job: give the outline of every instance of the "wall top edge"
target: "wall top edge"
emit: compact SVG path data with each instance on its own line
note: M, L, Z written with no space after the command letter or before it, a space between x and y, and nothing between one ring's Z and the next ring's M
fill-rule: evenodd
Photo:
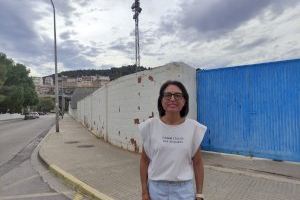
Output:
M259 67L266 66L264 65L286 64L295 63L299 62L300 64L300 58L298 59L283 60L268 62L262 62L250 64L240 65L232 66L228 66L212 68L198 68L195 70L200 71L212 71L227 70L239 68Z
M132 78L133 77L146 76L148 75L157 73L161 71L166 70L173 68L180 68L191 69L196 71L196 68L190 66L183 62L172 62L164 65L152 68L148 70L141 71L133 74L128 74L130 75L123 76L107 83L107 86L109 86L119 82L123 82L124 81Z

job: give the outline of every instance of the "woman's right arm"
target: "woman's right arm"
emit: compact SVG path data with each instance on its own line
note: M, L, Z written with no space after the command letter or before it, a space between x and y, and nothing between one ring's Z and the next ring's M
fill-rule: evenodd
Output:
M142 190L142 200L150 200L150 198L147 184L148 180L148 169L149 163L150 161L143 148L142 151L140 161L140 175Z

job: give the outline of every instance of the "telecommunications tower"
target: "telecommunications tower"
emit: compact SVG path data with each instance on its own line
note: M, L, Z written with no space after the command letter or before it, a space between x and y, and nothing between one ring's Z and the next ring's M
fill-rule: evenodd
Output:
M138 27L139 19L139 14L141 13L142 9L140 6L140 0L134 0L136 1L132 4L131 8L134 13L133 18L135 21L135 58L137 70L139 66L140 68L140 54L139 37L139 25Z

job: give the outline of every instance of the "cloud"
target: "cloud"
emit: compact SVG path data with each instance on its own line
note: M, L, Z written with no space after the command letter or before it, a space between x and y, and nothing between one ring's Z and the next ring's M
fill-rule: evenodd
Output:
M1 43L6 43L6 48L8 49L3 49L4 51L7 50L11 52L17 51L21 51L29 55L38 53L40 49L39 45L36 44L40 42L40 39L34 29L32 22L37 18L41 18L41 13L35 12L32 8L33 6L31 1L26 2L22 1L11 1L5 0L7 1L1 1L0 12L0 25L1 29L0 34L0 39ZM24 12L24 8L28 9Z
M130 54L130 55L134 53L135 49L135 45L134 41L128 41L128 39L126 38L119 38L119 39L114 41L110 43L109 48L110 49L114 50L119 51L126 54Z
M84 7L93 3L95 1L93 0L77 0L77 3L82 7Z
M73 31L66 31L62 33L61 32L60 37L62 40L66 40L71 38L71 36L77 34Z
M53 39L46 35L41 33L36 26L39 21L52 14L52 10L50 2L43 2L37 3L33 0L23 1L15 1L6 0L1 1L0 12L0 25L1 29L0 34L0 45L0 52L4 52L18 62L22 61L24 63L35 71L41 72L42 74L47 73L47 69L40 70L40 66L53 62L54 55L53 44ZM58 61L63 64L65 68L71 68L74 66L78 68L82 67L95 68L95 64L87 58L89 57L94 57L104 52L102 49L95 46L84 45L80 42L76 40L70 40L71 36L77 34L73 31L64 31L59 35L62 41L57 43L58 52ZM70 4L70 1L54 1L57 11L62 14L65 18L70 17L74 9ZM39 6L46 6L46 10L51 12L46 14L40 11L35 10L34 8ZM70 19L65 22L69 23ZM26 12L24 12L24 8L26 8Z
M80 68L80 66L84 68L94 68L97 66L92 61L87 58L88 57L95 57L100 54L105 52L104 51L104 50L98 47L93 47L88 45L84 45L79 42L80 41L74 40L66 40L62 42L61 42L59 46L58 47L58 57L65 67L70 68Z
M231 40L234 42L231 44L223 47L224 51L225 50L231 51L232 53L234 52L238 52L240 53L246 51L253 50L257 47L262 47L266 44L270 43L271 42L275 40L268 37L261 37L256 39L252 41L246 41L242 40L238 41Z
M208 1L204 0L188 0L180 2L180 11L172 14L169 13L161 18L160 31L167 33L175 33L180 34L180 37L189 40L199 40L199 37L203 39L217 38L221 37L243 25L250 20L258 16L262 15L265 10L268 9L272 12L274 16L281 14L286 9L300 2L296 0L286 1L260 0L212 0Z
M72 17L73 13L77 10L76 9L72 4L72 1L70 0L63 0L65 1L57 0L53 0L53 2L55 6L56 14L63 17L65 22L66 27L67 26L69 26L73 25Z
M300 30L298 25L300 16L299 12L300 4L299 0L282 1L278 0L165 0L158 3L154 1L142 1L143 10L140 17L140 34L141 64L153 67L177 60L183 61L194 66L216 66L231 64L261 62L276 59L299 58L299 39ZM108 1L102 0L53 0L56 8L58 41L57 39L59 69L97 68L111 66L120 66L135 61L134 24L130 7L133 1L125 0ZM53 46L53 15L50 0L31 0L21 1L1 0L0 15L0 51L5 53L16 61L26 64L32 71L46 75L53 70L54 51Z

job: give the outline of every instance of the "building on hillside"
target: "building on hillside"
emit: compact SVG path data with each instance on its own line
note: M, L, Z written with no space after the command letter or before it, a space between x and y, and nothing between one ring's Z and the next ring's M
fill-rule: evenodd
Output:
M43 78L41 77L32 77L33 82L35 86L43 85Z
M38 85L40 86L36 87L36 90L39 96L43 96L54 95L54 88L55 90L54 86L46 85Z
M45 77L44 84L44 85L48 85L53 86L54 84L54 82L52 76L47 76L49 77Z
M39 96L43 96L54 95L54 86L52 85L50 85L51 81L48 81L51 79L47 79L47 80L49 84L45 84L43 82L43 78L41 77L32 77L33 82L35 86L35 89L38 95ZM47 78L49 78L48 76Z
M89 88L77 88L75 89L71 98L70 105L72 109L77 109L77 102L89 95L91 94L99 88L93 88L87 87Z
M75 78L64 76L59 75L58 79L59 99L63 98L69 101L70 100L73 93L76 88L92 88L91 90L95 91L95 88L99 88L103 86L110 81L109 77L107 76L84 76ZM44 77L44 82L42 77L33 77L33 78L38 96L43 97L54 97L55 93L55 87L54 80L52 76L46 76L48 77Z
M100 76L96 75L98 76L86 76L78 77L77 80L77 87L101 87L110 81L109 77L105 76Z

